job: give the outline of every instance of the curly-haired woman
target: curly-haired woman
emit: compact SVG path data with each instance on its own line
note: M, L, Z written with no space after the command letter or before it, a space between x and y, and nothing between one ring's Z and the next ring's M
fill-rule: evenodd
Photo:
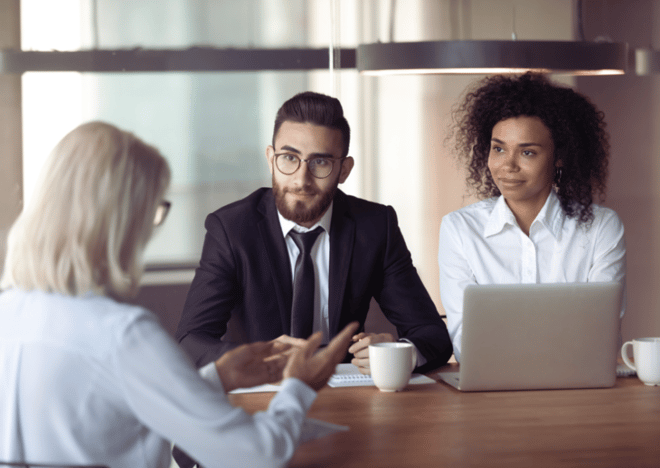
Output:
M601 201L605 195L609 146L603 114L584 96L569 88L553 83L542 75L527 73L519 76L491 76L477 83L454 111L453 139L458 158L466 165L468 186L483 200L446 215L442 220L439 243L440 290L456 357L460 362L461 348L463 291L468 284L584 282L626 281L626 253L623 224L613 210L592 203L595 196Z

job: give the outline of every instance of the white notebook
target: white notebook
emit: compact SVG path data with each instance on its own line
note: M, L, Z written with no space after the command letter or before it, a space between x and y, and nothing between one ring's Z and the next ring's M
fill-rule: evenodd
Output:
M349 363L342 363L337 366L335 373L330 379L328 383L329 387L369 386L373 386L375 385L371 376L360 373L357 367ZM416 384L435 383L436 381L426 376L419 374L412 374L409 384Z
M329 387L371 386L375 386L372 378L368 375L361 374L356 366L349 363L342 363L336 366L335 374L330 379L328 383ZM267 384L249 388L243 388L234 390L229 393L250 393L277 392L280 388L279 384ZM409 384L420 384L435 383L436 381L430 378L420 374L412 374Z

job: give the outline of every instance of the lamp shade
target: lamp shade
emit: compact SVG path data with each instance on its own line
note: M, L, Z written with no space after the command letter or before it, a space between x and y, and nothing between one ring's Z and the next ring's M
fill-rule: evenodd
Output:
M371 75L404 74L475 74L498 73L519 73L531 70L544 73L561 73L579 75L623 74L626 70L628 59L628 45L623 43L572 41L486 41L458 40L453 41L399 42L366 44L358 45L356 53L357 68L361 73Z

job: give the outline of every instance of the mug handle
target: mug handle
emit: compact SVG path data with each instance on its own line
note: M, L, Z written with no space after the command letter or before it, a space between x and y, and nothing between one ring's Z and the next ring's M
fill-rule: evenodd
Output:
M627 347L633 345L633 341L628 341L623 344L623 345L621 349L621 352L623 360L626 365L633 370L637 370L634 364L630 361L627 350Z

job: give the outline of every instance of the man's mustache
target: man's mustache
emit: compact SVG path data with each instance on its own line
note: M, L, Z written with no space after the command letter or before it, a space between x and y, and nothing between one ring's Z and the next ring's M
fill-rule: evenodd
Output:
M284 188L284 193L289 193L299 195L318 195L319 192L317 190L309 189L292 189Z

